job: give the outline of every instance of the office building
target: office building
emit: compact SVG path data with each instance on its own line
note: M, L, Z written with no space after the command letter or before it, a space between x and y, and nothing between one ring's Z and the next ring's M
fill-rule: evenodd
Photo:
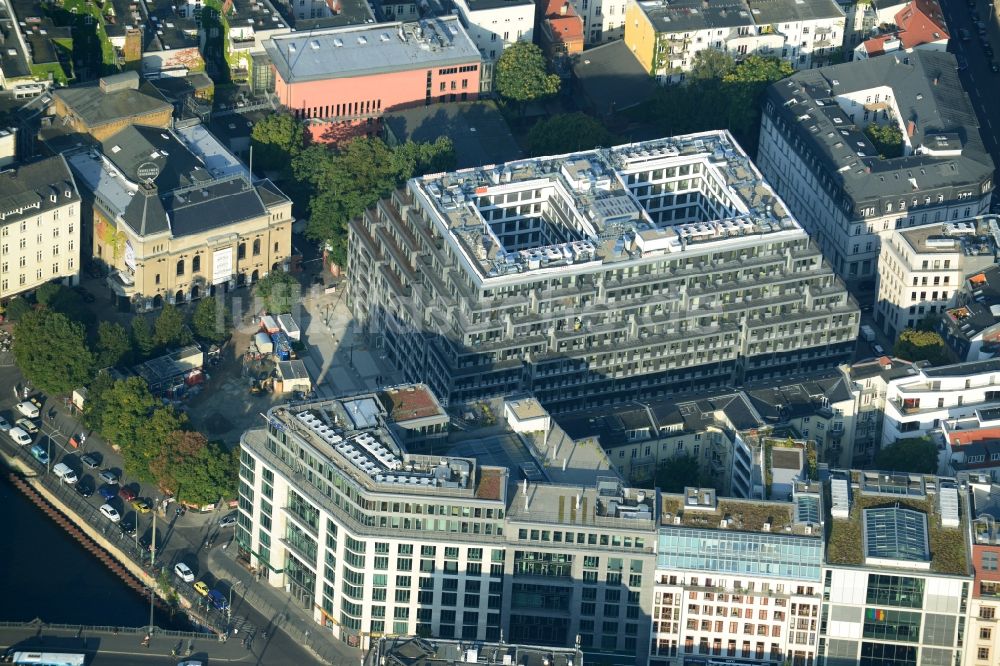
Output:
M995 479L981 474L969 474L962 477L967 480L971 492L972 506L970 511L972 520L972 562L975 573L969 605L969 620L963 666L985 666L995 663L1000 650L1000 629L997 625L998 612L1000 608L1000 509L1000 486L995 484Z
M0 299L6 300L15 295L32 290L46 283L57 280L67 285L77 284L80 268L81 199L73 176L62 155L34 162L9 165L0 172L0 234ZM4 129L0 135L5 138L10 133Z
M83 147L67 154L67 160L84 190L84 238L93 257L110 269L108 284L123 307L130 305L141 310L167 303L181 303L255 281L271 271L284 269L291 254L291 201L268 180L253 183L247 168L199 123L169 129L131 125L102 140L100 149Z
M447 640L426 640L419 637L394 637L379 639L367 654L362 666L377 666L381 664L390 664L404 666L453 666L457 664L516 664L520 666L584 666L584 654L578 648L559 648L501 643L478 643L471 645L461 641Z
M444 403L452 404L528 391L550 409L561 411L671 393L692 392L837 365L851 355L858 330L858 309L805 232L727 132L718 131L418 178L350 224L348 260L353 313L369 340L412 381L425 380Z
M966 277L993 265L997 254L997 241L992 232L1000 233L995 216L885 231L878 267L876 317L889 339L895 339L902 330L915 328L928 317L935 319L958 303L961 287Z
M378 133L380 116L391 110L438 102L475 100L480 92L480 53L456 17L350 27L273 37L265 47L275 69L275 93L280 104L305 121L314 138L325 141L338 141L352 136Z
M974 217L986 212L993 187L994 162L984 147L975 113L959 79L953 54L917 49L909 54L897 54L800 72L769 87L764 101L758 160L762 171L851 289L873 299L882 240L891 230ZM896 126L902 139L902 156L884 158L863 130L873 123ZM884 314L876 313L876 322L884 324Z
M967 545L969 525L967 496L954 480L915 474L898 474L875 471L835 472L830 480L829 535L826 542L821 625L818 650L828 666L848 666L884 664L930 664L948 666L961 663L963 647L971 644L965 625L973 574Z
M822 488L819 483L796 480L791 501L749 501L718 498L712 489L687 488L682 495L662 494L654 584L653 627L649 664L653 666L678 666L691 663L773 663L816 664L822 594L823 537Z
M834 0L688 0L666 3L654 1L630 2L625 7L624 41L649 74L664 82L678 83L691 68L699 51L710 49L731 54L735 58L756 55L780 58L798 69L807 69L827 62L841 48L845 24L844 12Z

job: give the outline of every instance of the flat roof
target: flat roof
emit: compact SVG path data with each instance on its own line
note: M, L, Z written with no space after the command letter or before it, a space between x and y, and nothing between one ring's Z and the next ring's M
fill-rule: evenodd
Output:
M997 248L998 240L993 234L993 230L1000 234L1000 216L988 215L938 224L925 225L898 231L900 237L906 241L914 252L931 254L938 253L958 253L970 257L994 257Z
M541 483L532 484L525 481L517 485L516 495L511 495L507 512L508 519L515 522L542 522L553 525L614 528L624 530L648 531L652 535L655 528L658 511L655 501L655 491L628 488L616 477L598 477L596 485L588 486ZM651 550L653 545L651 540L647 548Z
M403 423L435 416L443 416L447 418L447 414L434 395L426 385L420 384L388 388L378 393L379 397L386 409L391 420L397 423Z
M655 80L636 58L623 40L619 39L587 50L573 59L573 72L587 101L598 114L603 114L621 111L637 106L651 97L658 88Z
M535 277L601 270L602 264L641 263L665 256L699 255L721 249L757 245L762 236L804 240L805 232L728 131L715 131L653 140L558 156L536 158L410 179L409 190L422 201L439 233L454 246L474 284L498 284ZM528 245L506 235L505 224L526 200L535 202L531 218L546 242ZM631 188L643 179L665 182L660 186L670 193L666 210L649 211L659 197L639 199ZM528 218L529 214L518 212L516 218Z
M717 497L714 489L686 488L684 493L661 493L660 525L665 526L678 526L728 530L733 531L784 534L822 538L822 531L804 502L801 515L799 503L795 501L776 501ZM819 506L820 487L816 484L794 482L793 495L794 499L809 498Z
M482 56L456 16L410 21L356 26L312 32L276 36L267 41L265 48L280 77L288 83L363 76L389 72L404 71L420 68L479 63Z
M17 27L16 23L19 19L4 2L0 7L0 34L3 38L3 45L0 49L0 63L5 79L9 80L31 76L28 58L21 45L21 41L17 36Z
M137 77L133 82L115 86L113 90L107 92L101 87L101 80L51 91L52 95L58 98L90 127L94 127L161 111L173 110L173 106L161 97L145 92ZM105 77L117 81L119 77Z

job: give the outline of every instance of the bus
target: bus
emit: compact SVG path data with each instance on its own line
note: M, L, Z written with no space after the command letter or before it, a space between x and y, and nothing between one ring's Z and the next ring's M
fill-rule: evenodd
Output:
M11 654L8 652L7 660L15 665L34 666L85 666L85 655L73 653L62 653L27 651L18 651Z

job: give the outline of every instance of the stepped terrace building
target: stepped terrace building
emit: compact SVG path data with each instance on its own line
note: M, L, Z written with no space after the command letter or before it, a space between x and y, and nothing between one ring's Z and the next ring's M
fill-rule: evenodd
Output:
M425 381L445 404L529 391L550 409L558 410L675 392L712 388L835 365L849 357L858 332L858 309L808 236L727 131L717 131L415 178L350 225L348 262L353 313L372 341L412 381Z

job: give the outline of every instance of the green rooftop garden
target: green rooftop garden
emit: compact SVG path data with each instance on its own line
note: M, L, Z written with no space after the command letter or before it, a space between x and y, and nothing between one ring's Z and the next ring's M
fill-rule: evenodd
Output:
M941 526L934 499L923 499L862 495L855 491L852 498L852 505L849 519L831 519L826 556L828 563L859 566L864 564L863 526L862 513L864 509L887 506L914 509L927 515L929 545L931 556L931 572L943 574L962 575L968 573L968 563L964 536L961 528L946 528Z

